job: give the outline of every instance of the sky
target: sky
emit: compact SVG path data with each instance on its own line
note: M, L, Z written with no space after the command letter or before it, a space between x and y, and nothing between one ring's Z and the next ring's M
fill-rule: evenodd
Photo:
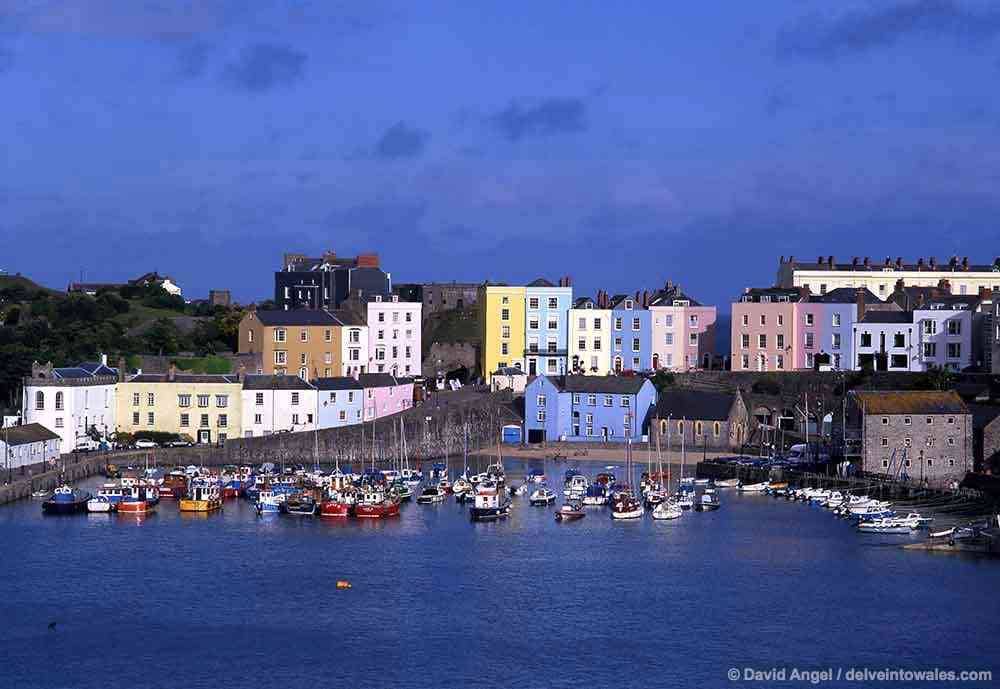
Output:
M746 287L773 284L780 256L969 257L989 263L1000 251L996 221L1000 207L1000 7L994 2L946 0L699 2L478 2L142 0L0 0L0 268L60 288L72 280L113 281L155 270L173 276L190 299L228 287L239 300L268 298L284 251L349 254L376 251L396 282L495 280L515 283L570 275L578 292L651 290L672 279L702 303L728 304Z

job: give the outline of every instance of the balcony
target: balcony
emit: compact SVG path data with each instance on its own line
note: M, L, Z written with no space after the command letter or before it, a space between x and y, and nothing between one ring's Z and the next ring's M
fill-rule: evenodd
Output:
M524 349L524 356L529 357L539 357L543 358L560 357L566 357L568 353L568 349L558 349L552 350L544 349Z

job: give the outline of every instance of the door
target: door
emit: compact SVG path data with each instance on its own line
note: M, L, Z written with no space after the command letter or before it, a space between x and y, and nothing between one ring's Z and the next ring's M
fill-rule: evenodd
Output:
M659 357L657 353L654 353L652 359L652 369L655 371L659 369Z
M529 359L529 372L528 370L529 375L533 376L537 375L537 363L535 359Z
M198 442L208 444L211 440L211 432L208 430L199 430L198 435Z

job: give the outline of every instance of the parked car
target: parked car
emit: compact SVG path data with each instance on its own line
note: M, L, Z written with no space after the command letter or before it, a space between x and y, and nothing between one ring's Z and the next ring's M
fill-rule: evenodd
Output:
M164 447L192 447L195 443L189 438L185 438L181 437L173 440L168 441L164 443Z
M82 453L94 451L100 449L100 443L87 436L85 436L77 439L73 452Z
M154 441L146 439L138 439L134 444L135 449L148 449L157 448L158 444Z

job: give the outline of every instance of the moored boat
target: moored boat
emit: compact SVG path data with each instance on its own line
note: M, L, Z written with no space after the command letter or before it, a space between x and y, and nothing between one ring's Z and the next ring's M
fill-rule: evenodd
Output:
M417 504L433 504L442 502L447 498L447 493L438 486L432 486L424 489L416 499Z
M85 491L78 491L67 485L63 485L54 491L52 497L42 503L43 513L48 514L72 514L86 511L88 502L91 498L91 494Z
M287 499L282 503L281 508L282 513L295 516L315 516L318 509L318 505L316 501L312 496L304 495L299 495Z
M543 485L532 492L529 497L529 504L535 506L544 506L554 503L556 499L556 493Z
M713 492L705 492L700 495L694 504L694 509L697 511L713 511L719 509L720 505L717 495Z
M586 512L582 509L582 505L578 503L571 504L563 504L555 514L555 521L572 521L580 519L586 516Z
M88 500L86 507L89 513L110 513L114 507L113 503L105 496L98 495Z
M178 507L181 512L200 512L204 513L216 511L222 508L222 500L218 483L214 482L193 482L187 496L179 500Z
M673 520L679 518L683 515L683 511L676 502L670 500L666 500L655 507L652 512L652 518L655 520Z
M400 510L400 503L387 497L383 491L376 489L369 489L362 493L361 497L355 506L354 511L355 518L386 518L399 516Z

